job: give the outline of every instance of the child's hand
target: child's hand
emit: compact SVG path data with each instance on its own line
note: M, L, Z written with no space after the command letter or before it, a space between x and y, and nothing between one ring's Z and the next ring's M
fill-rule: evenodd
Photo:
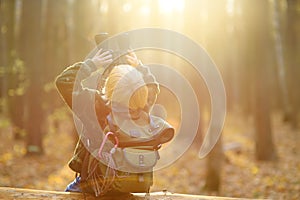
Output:
M141 61L139 60L134 52L129 50L127 55L126 56L127 63L132 66L135 67L139 66L141 63Z
M100 49L91 60L95 64L97 68L103 67L103 66L112 62L112 55L110 51L106 51L102 52L102 49Z

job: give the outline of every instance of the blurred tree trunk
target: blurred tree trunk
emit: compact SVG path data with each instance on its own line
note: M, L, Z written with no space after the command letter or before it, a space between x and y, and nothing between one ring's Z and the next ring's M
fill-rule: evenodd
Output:
M10 18L6 15L8 15L9 9L7 3L7 1L0 1L0 18L1 16L0 25L1 29L3 29L0 33L0 42L1 40L0 47L1 52L0 57L0 81L1 85L0 89L0 93L1 103L6 96L6 92L7 88L6 85L7 83L6 76L5 76L8 70L7 71L8 65L8 57L9 51L7 45L8 40L7 37L8 37L7 30L7 20ZM0 105L0 110L2 113L2 109L5 107L1 104Z
M69 2L65 1L57 0L46 1L47 13L45 13L45 19L43 23L45 24L45 36L44 34L45 42L44 44L45 48L45 61L44 65L45 73L45 81L47 85L45 92L44 104L44 108L48 114L52 113L57 107L61 106L62 103L56 89L54 85L54 80L57 75L69 64L68 49L68 43L69 39L68 35L66 21L67 23L67 14L72 10L68 6Z
M74 2L68 2L67 7L69 8L65 11L67 22L67 28L66 32L67 36L66 41L66 48L68 53L66 61L70 65L75 62L82 61L88 53L91 50L87 44L87 41L85 37L85 31L90 29L86 26L91 22L87 21L92 19L88 17L91 10L91 6L90 8L91 3L84 0L78 0ZM74 148L76 145L78 140L81 133L77 133L75 124L73 124L73 131L72 136L74 143ZM93 26L98 26L98 24L93 24ZM61 66L62 68L67 67L65 66Z
M24 61L28 72L28 76L30 81L27 96L26 94L28 109L28 115L26 123L27 139L26 149L27 151L27 155L39 155L43 153L43 147L42 142L43 134L41 128L44 118L42 107L43 85L43 78L45 73L43 59L44 61L44 44L45 42L42 37L44 33L42 29L43 25L41 20L42 18L42 3L45 1L35 0L30 0L23 3L22 8L22 12L20 38L20 53Z
M1 51L0 58L0 92L0 96L1 100L0 107L0 111L5 108L3 104L2 104L7 97L8 85L8 74L12 65L13 59L12 60L12 55L14 48L14 17L15 1L13 0L3 0L1 1L0 2L0 19L1 17L0 24L1 29L0 36L0 53Z
M283 109L286 117L289 118L291 112L291 108L289 94L288 92L286 72L286 68L283 45L282 30L282 25L280 19L282 19L282 17L281 13L279 9L279 4L278 0L273 1L273 10L272 23L274 31L274 39L276 55L277 67L277 74L279 83L279 87L280 91L279 91L282 102Z
M253 82L255 90L254 111L255 137L255 145L256 149L255 154L257 160L274 160L276 157L275 149L273 141L272 134L270 115L270 90L269 86L270 74L268 69L270 64L270 56L273 55L271 50L274 49L272 43L270 27L271 23L271 19L268 17L269 9L269 2L265 1L254 1L253 4L257 3L256 9L251 9L250 13L252 13L250 16L252 19L251 29L250 30L252 34L253 40L251 44L251 56L254 69L254 73ZM256 52L258 48L260 51Z
M298 120L300 96L300 91L298 88L300 84L299 73L300 75L300 60L299 55L300 47L299 30L300 22L299 24L300 18L300 14L297 10L297 6L300 6L300 0L288 0L288 5L286 13L285 26L285 36L286 44L287 52L286 50L287 63L287 76L289 77L287 81L291 106L289 113L285 113L285 121L290 122L292 129L296 129L298 125Z
M255 154L257 160L273 160L276 158L275 149L272 136L272 132L270 118L270 101L268 93L269 88L265 80L267 75L266 71L266 67L263 66L259 66L256 72L255 77L255 88L256 92L255 105L255 112L254 116L255 120L255 138L256 150Z
M72 20L71 18L70 36L72 37L70 42L71 46L70 51L71 49L72 62L75 62L84 60L85 58L92 49L91 50L91 45L88 40L88 37L93 26L98 26L98 24L93 24L92 22L93 16L91 16L91 14L94 8L92 6L92 2L90 1L82 0L78 0L73 3L72 8L73 8L71 12ZM94 45L92 48L95 47Z
M21 139L24 135L23 136L24 130L24 98L25 86L24 82L25 78L25 72L24 67L22 61L18 57L16 50L17 28L18 23L16 23L17 19L16 15L20 11L18 7L16 7L16 0L2 0L1 3L1 16L0 25L2 29L0 36L1 44L1 59L0 63L2 74L0 74L1 80L1 91L2 95L7 101L7 111L11 121L12 129L13 134L15 139Z
M206 173L205 184L204 189L210 191L219 191L221 184L221 172L223 160L224 160L223 147L222 137L220 137L218 141L212 150L208 155L206 159Z
M59 68L60 68L59 64L62 63L62 56L60 55L65 49L63 48L67 38L62 36L66 33L66 29L64 26L64 16L62 12L68 12L69 9L65 6L66 2L58 0L51 0L47 2L47 11L43 25L44 24L46 25L44 33L45 33L45 66L44 64L45 72L45 77L47 81L53 82L53 77L60 72ZM51 101L53 100L55 99L51 99Z

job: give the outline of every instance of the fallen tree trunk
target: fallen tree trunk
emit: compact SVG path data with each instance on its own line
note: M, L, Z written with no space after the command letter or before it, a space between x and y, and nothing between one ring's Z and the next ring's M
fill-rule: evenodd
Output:
M0 199L10 200L17 199L26 199L45 200L49 199L62 200L79 200L83 199L90 200L108 200L120 199L119 197L115 198L100 197L96 198L90 195L85 195L81 193L72 193L68 192L50 191L44 190L26 189L16 188L4 187L0 187ZM156 193L151 193L146 199L144 193L136 193L124 200L143 200L145 199L148 200L233 200L238 198L221 197L207 196L195 195L177 194L158 192L154 192Z

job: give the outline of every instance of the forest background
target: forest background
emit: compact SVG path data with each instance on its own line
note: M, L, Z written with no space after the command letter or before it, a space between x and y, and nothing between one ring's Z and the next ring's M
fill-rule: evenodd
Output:
M71 157L78 136L75 130L71 113L59 96L54 85L55 77L64 69L75 62L82 61L95 46L94 36L101 32L107 32L111 35L139 28L152 27L172 30L182 34L193 40L203 47L214 61L223 78L227 97L227 112L222 136L212 152L204 159L199 159L197 154L210 120L210 95L201 76L193 74L192 67L176 56L161 52L140 53L144 62L155 62L177 67L180 72L185 72L195 90L201 110L201 123L196 140L186 153L172 165L155 173L155 181L151 191L160 191L166 189L170 192L256 198L300 199L300 164L299 151L300 137L299 133L300 83L300 0L245 0L241 1L229 0L210 1L206 0L138 0L0 0L0 145L0 186L55 190L62 191L75 176L66 164Z

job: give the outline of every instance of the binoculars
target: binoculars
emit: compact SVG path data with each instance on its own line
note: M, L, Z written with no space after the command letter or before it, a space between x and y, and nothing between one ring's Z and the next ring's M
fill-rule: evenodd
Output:
M109 50L111 53L113 61L110 65L106 67L101 76L99 77L100 79L98 80L101 86L103 87L106 80L110 72L114 67L115 66L122 64L127 64L127 61L125 56L130 48L130 41L129 37L127 33L121 33L123 34L116 36L118 37L109 38L109 34L105 32L95 35L95 40L98 49L103 49L101 50L105 51Z
M97 46L100 50L101 47L104 51L110 50L108 51L111 51L113 62L112 66L113 65L125 64L127 63L124 55L126 55L127 54L129 49L130 49L130 39L128 34L127 33L123 33L112 39L107 40L105 40L109 38L109 34L105 32L95 35L95 39Z

